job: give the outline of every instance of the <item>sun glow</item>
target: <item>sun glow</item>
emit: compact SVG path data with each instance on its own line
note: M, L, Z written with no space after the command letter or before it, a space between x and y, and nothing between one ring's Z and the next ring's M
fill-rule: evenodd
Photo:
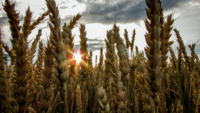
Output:
M78 65L81 61L81 55L78 51L77 53L74 53L74 58L76 61Z

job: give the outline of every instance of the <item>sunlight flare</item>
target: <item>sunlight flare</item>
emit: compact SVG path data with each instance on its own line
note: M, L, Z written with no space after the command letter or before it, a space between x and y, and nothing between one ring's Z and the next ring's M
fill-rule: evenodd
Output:
M78 53L74 53L74 58L76 61L78 65L81 61L81 56L80 52L76 52Z

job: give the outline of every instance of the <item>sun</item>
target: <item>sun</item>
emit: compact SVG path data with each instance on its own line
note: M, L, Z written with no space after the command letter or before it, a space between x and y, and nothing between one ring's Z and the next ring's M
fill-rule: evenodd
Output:
M74 53L74 58L76 61L78 65L81 61L81 55L78 51L77 53Z

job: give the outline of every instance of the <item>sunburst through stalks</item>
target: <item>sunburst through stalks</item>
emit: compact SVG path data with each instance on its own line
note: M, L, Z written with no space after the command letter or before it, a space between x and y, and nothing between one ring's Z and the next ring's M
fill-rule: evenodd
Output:
M74 53L74 59L75 59L77 64L79 64L81 61L81 56L80 52L76 52L78 53Z

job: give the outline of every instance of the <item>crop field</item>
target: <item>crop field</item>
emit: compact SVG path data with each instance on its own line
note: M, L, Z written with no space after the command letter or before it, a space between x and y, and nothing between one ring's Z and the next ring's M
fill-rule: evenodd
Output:
M162 4L161 0L144 0L146 3L146 18L144 21L146 27L145 40L147 45L144 49L144 53L139 51L135 43L135 36L137 32L133 29L131 40L129 40L127 29L124 32L124 36L120 36L120 27L114 24L112 29L108 30L105 36L106 51L104 56L103 49L100 50L100 56L93 67L92 52L88 50L86 25L80 23L80 54L74 54L74 34L72 34L72 30L82 16L80 13L76 14L70 22L61 25L61 22L58 7L55 0L46 0L46 7L49 9L41 15L36 21L31 22L32 16L32 11L28 8L22 25L20 25L19 13L15 11L15 3L12 3L8 0L4 0L3 9L7 16L12 39L11 38L12 49L2 40L4 38L0 31L0 113L199 113L200 111L200 64L198 56L195 52L195 48L196 44L188 44L191 54L187 54L185 45L178 30L173 28L174 20L172 14L168 15L164 20ZM49 15L49 21L48 25L50 32L46 48L41 41L42 30L40 28L32 44L27 40L32 31ZM171 32L175 32L178 44L178 55L175 55L174 50L170 47L174 42L170 40ZM11 64L4 63L4 51L9 55ZM37 45L39 45L37 60L33 62L35 56Z

